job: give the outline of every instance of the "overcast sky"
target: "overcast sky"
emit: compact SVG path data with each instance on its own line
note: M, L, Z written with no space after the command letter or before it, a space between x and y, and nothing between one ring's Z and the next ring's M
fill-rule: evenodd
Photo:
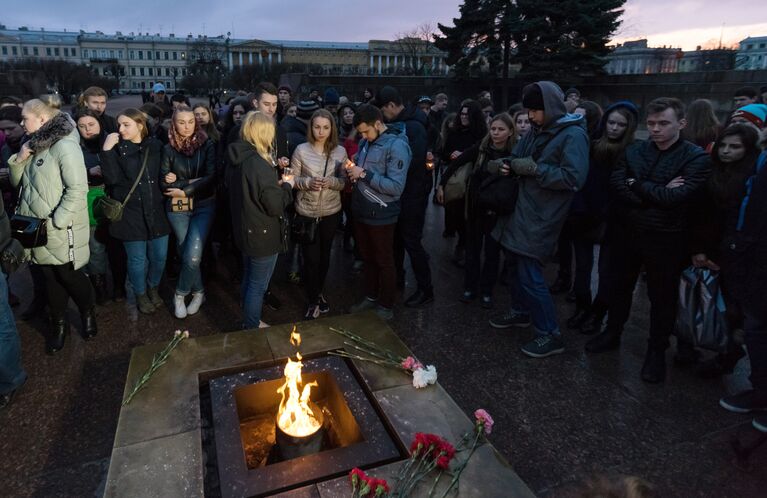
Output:
M288 0L229 0L225 1L193 0L162 2L155 0L133 0L129 2L108 0L77 0L73 2L58 0L36 0L26 8L2 9L0 22L10 28L25 26L36 28L116 32L143 32L184 35L189 33L215 35L231 32L234 38L250 38L331 41L367 41L371 39L392 39L396 34L408 31L425 22L451 24L461 2L453 0L328 0L310 1ZM651 46L666 45L694 49L696 45L717 44L722 33L725 46L734 43L747 36L767 35L767 0L628 0L622 24L615 41L648 37Z

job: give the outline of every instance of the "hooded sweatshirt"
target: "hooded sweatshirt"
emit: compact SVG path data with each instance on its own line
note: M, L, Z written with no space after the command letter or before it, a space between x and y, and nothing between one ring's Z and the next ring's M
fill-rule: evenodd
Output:
M544 124L540 127L535 127L521 138L512 153L512 158L532 157L537 164L535 176L521 176L518 201L512 215L500 217L491 235L506 248L515 253L543 261L554 254L558 237L567 216L574 194L585 185L589 167L589 144L584 116L576 114L567 114L564 104L564 94L554 82L542 81L537 83L542 92L544 104Z

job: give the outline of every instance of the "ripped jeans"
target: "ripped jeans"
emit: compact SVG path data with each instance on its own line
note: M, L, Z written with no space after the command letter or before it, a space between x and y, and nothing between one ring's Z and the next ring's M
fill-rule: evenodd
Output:
M168 219L176 237L178 252L182 260L181 268L176 287L176 295L185 296L192 292L197 293L203 291L203 286L200 265L206 241L210 231L215 213L215 198L209 198L199 202L195 202L193 211L187 212L168 212Z

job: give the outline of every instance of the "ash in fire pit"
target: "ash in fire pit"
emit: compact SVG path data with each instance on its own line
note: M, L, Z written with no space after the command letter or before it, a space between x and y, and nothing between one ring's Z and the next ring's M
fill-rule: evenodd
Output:
M404 448L374 407L363 386L352 371L354 365L336 356L325 356L303 361L302 383L296 385L313 413L319 413L321 428L313 433L313 443L303 440L283 440L277 429L278 410L284 399L278 390L285 382L283 366L278 366L212 379L210 385L219 478L223 497L246 497L265 496L344 475L353 468L384 464L399 460L406 456ZM306 386L316 383L316 387L305 390Z

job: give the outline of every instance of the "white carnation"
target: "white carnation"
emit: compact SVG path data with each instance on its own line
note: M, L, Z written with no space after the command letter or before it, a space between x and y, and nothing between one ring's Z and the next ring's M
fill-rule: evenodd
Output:
M428 367L416 369L413 373L413 386L416 388L422 388L435 383L437 379L437 372L435 366L431 365L426 366Z

